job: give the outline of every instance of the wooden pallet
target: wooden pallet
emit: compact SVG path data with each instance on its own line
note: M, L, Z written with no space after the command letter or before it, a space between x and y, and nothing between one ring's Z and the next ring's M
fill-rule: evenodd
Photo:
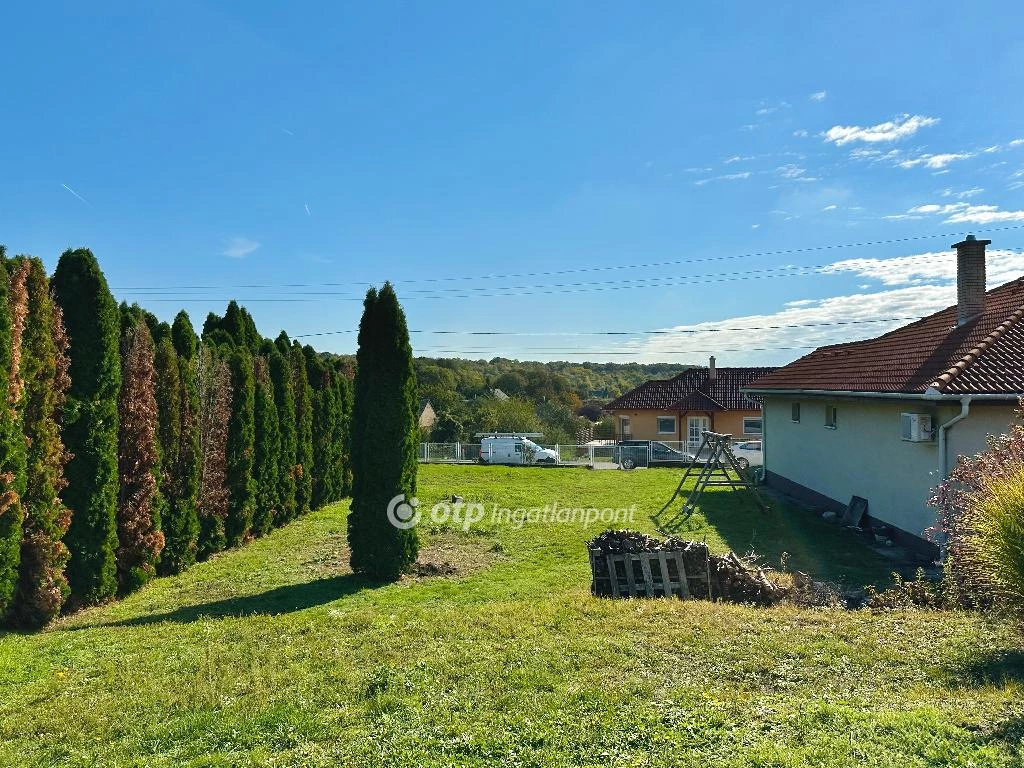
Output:
M706 563L702 572L687 573L682 552L654 552L607 554L598 550L588 550L593 577L592 594L600 596L623 597L676 597L689 600L694 594L705 595L709 594L709 576Z

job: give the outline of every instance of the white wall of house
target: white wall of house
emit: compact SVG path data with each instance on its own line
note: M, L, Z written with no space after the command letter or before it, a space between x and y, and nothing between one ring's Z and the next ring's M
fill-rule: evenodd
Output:
M901 412L928 413L941 425L960 412L959 403L937 405L919 400L904 400L769 396L765 397L765 470L845 505L854 494L868 499L870 515L920 537L936 518L927 502L932 488L941 480L938 439L918 444L901 440ZM969 417L948 430L949 467L953 467L957 453L972 454L984 449L987 435L1005 432L1014 415L1014 407L1006 404L989 405L974 401ZM835 429L825 426L827 407L836 407ZM800 421L793 422L792 405L800 403Z

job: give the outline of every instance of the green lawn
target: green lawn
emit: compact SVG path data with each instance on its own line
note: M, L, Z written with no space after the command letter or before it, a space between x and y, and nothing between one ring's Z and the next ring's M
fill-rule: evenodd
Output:
M219 766L453 765L1006 766L1024 763L1024 646L1018 631L967 614L855 612L773 609L669 600L616 601L591 598L585 543L597 530L569 524L510 526L481 522L468 533L428 529L424 560L455 566L456 576L413 579L375 589L348 573L344 539L346 505L334 505L175 578L161 579L120 603L84 611L37 635L0 635L0 765ZM419 497L426 507L452 494L500 506L639 506L636 527L653 530L649 517L671 493L679 471L657 470L630 472L425 466L421 469ZM756 550L775 566L785 550L793 567L852 585L885 580L887 563L843 532L797 510L776 509L765 516L728 491L716 491L682 535L706 539L715 549Z

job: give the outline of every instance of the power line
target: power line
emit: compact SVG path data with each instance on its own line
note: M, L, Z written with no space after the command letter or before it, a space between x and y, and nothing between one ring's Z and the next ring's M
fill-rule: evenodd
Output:
M787 255L852 248L895 244L933 239L955 238L972 233L991 233L1024 229L1024 224L993 228L893 238L852 243L832 244L686 259L636 264L623 264L542 271L479 275L475 276L465 275L429 278L421 278L399 281L395 284L436 283L470 280L486 280L531 277L545 277L592 272L662 267L740 259ZM115 288L120 291L257 289L306 288L324 287L365 286L373 282L369 280L341 282L256 284L245 284L212 286L194 285L172 286L146 286Z
M606 336L671 335L691 335L707 333L733 332L843 326L921 320L919 316L838 321L831 321L816 323L800 323L700 329L670 329L627 331L568 331L548 332L435 330L412 329L409 334L458 335L479 336ZM295 335L291 338L303 338L358 333L358 329L315 332Z

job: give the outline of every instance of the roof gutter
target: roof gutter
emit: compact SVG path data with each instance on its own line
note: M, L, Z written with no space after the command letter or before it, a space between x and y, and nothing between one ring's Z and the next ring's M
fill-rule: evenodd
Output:
M791 389L776 389L742 388L742 392L753 394L768 395L839 397L853 397L879 399L907 400L946 401L961 401L964 396L957 394L947 394L931 389L923 393L903 393L839 390ZM1021 394L973 394L969 396L974 400L985 400L1017 402L1021 398Z
M972 400L972 396L964 396L960 398L961 408L960 413L956 415L948 421L938 427L938 440L939 468L941 480L946 480L948 473L947 442L947 431L959 422L968 418L970 411L970 405Z

